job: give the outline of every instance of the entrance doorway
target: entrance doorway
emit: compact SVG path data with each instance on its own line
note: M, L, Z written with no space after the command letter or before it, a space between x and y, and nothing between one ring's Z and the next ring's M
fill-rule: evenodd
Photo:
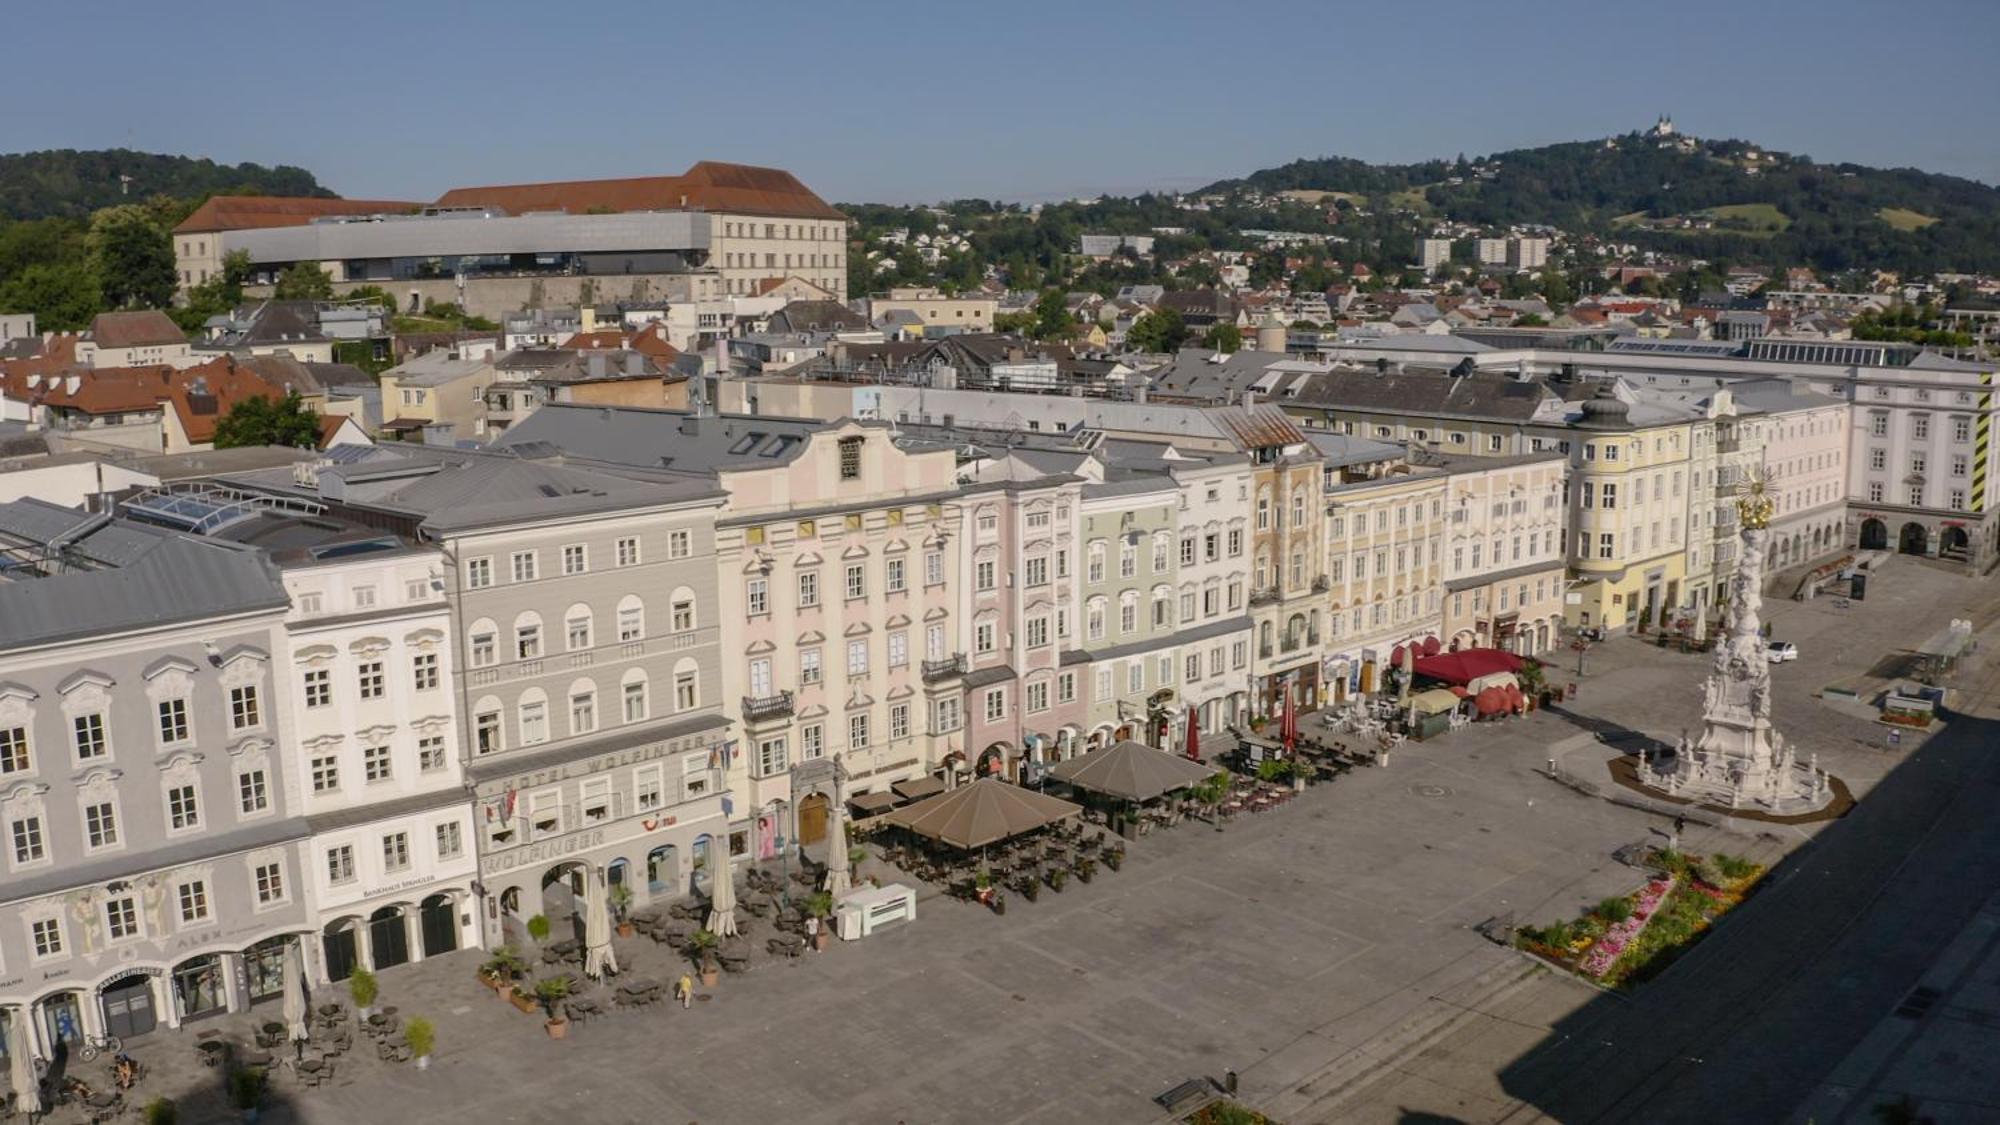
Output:
M329 925L322 938L322 946L327 976L330 981L336 982L349 979L358 963L357 924L350 920L342 920Z
M651 850L647 857L647 888L649 896L655 897L665 894L678 893L681 883L677 848L673 845L662 845Z
M44 1041L49 1044L66 1043L73 1047L82 1044L84 1030L78 992L63 992L45 999L39 1003Z
M267 939L245 951L243 956L245 973L248 984L248 999L253 1004L263 1000L281 998L283 994L283 970L286 947L291 938L281 936Z
M1928 555L1929 537L1927 529L1921 523L1911 522L1903 525L1899 534L1898 548L1900 553L1912 555Z
M1886 525L1882 520L1871 518L1863 521L1860 528L1858 543L1861 550L1882 550L1887 548L1888 536Z
M378 971L407 963L409 959L408 933L402 909L394 906L386 906L376 911L369 920L369 941L373 968Z
M451 952L458 948L459 927L457 905L450 896L439 894L425 899L421 905L420 914L423 954L427 958Z
M173 974L173 993L182 1023L227 1010L227 998L220 959L217 955L207 955L189 960L176 967Z
M135 974L104 986L100 996L105 1025L109 1034L128 1040L151 1032L158 1025L150 977Z
M1969 535L1962 527L1947 527L1940 533L1939 554L1942 558L1964 561L1969 555Z
M812 793L799 801L797 808L798 814L798 843L802 845L817 845L826 839L830 805L830 798L821 793Z

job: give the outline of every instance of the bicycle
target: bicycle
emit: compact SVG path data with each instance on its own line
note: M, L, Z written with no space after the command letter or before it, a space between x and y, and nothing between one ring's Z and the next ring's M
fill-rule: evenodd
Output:
M101 1037L86 1036L79 1050L79 1056L84 1063L92 1061L103 1054L115 1055L123 1051L122 1039L116 1035L108 1033Z

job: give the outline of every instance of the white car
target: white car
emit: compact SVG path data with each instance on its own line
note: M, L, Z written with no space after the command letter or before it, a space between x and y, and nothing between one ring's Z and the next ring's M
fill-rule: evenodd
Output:
M1769 643L1767 650L1767 658L1770 663L1775 664L1793 661L1799 658L1799 651L1794 643L1783 641L1774 641Z

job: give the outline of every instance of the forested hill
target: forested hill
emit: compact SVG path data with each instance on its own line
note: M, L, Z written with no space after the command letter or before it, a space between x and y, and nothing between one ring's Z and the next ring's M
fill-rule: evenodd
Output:
M307 170L289 166L267 167L249 162L232 166L201 158L137 152L124 149L82 151L65 149L0 155L0 219L37 219L53 217L83 217L100 208L161 196L197 200L212 194L262 194L296 196L332 196Z
M1209 192L1296 190L1353 193L1356 205L1406 208L1442 218L1489 225L1546 224L1575 232L1617 235L1660 249L1708 257L1765 258L1835 269L1873 267L1918 272L2000 269L2000 189L1966 179L1916 170L1815 163L1808 157L1774 152L1746 142L1635 135L1406 165L1375 165L1340 157L1302 160L1210 186Z

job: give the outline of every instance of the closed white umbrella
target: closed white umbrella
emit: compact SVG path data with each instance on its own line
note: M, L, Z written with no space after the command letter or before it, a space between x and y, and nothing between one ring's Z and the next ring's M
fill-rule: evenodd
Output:
M611 943L612 928L609 916L608 891L604 883L604 876L598 872L586 872L585 931L586 954L584 964L584 974L596 980L608 973L615 973L618 967Z
M830 811L828 830L828 855L825 891L837 897L851 889L851 879L843 814L839 802L835 800Z
M16 1008L9 1030L8 1045L10 1056L10 1080L17 1098L17 1110L29 1115L41 1114L44 1109L40 1095L40 1088L35 1071L29 1025L25 1008Z
M726 856L716 860L717 866L712 882L711 899L711 910L707 929L721 937L737 936L738 929L734 911L736 902L733 886L733 872Z
M302 955L298 940L294 939L287 945L283 967L283 1017L288 1029L290 1039L295 1042L303 1042L309 1037L309 1009L305 988Z

